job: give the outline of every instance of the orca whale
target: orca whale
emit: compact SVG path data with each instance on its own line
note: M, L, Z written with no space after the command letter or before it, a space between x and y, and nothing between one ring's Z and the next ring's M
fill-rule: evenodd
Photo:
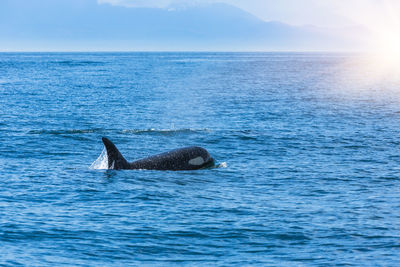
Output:
M206 149L196 146L188 147L172 150L171 151L155 155L129 163L122 155L114 144L107 138L103 137L102 140L106 148L108 160L108 169L112 169L116 170L123 169L136 169L159 170L171 170L175 171L182 170L195 170L214 166L214 160L210 155Z

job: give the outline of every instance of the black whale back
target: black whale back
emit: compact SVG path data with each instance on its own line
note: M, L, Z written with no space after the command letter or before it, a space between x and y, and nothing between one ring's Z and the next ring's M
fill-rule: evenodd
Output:
M203 168L208 166L212 164L211 162L212 160L208 152L204 149L196 146L188 147L178 149L152 156L139 160L135 161L130 164L133 169L142 169L165 170L191 170Z
M108 169L137 169L160 170L194 170L209 167L214 165L214 161L206 149L196 146L182 148L159 154L135 161L131 163L128 163L113 143L107 138L103 137L103 142L107 150L108 162Z

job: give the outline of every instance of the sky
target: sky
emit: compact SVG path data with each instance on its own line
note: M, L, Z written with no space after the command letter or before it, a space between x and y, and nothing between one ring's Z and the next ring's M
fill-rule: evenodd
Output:
M400 0L98 0L99 3L109 3L114 5L118 5L134 7L147 7L170 8L183 5L198 5L206 3L221 2L233 5L249 12L266 21L278 21L294 25L311 25L325 27L341 27L361 24L369 27L376 23L380 24L384 22L394 27L394 21L399 20L400 14Z
M145 7L174 8L175 6L190 5L198 5L206 3L222 2L236 6L252 14L265 21L278 21L292 25L300 26L303 25L311 25L319 27L342 28L356 26L361 26L371 31L371 39L375 39L374 49L379 50L393 54L400 58L400 0L98 0L98 3L109 3L114 5L118 5L134 7Z
M85 50L96 49L114 49L117 44L111 36L114 31L124 31L132 36L137 36L145 32L153 32L153 36L144 36L143 40L171 33L177 34L182 33L176 41L178 44L185 37L190 35L209 36L210 42L216 40L215 36L222 37L223 34L231 32L230 38L235 35L243 38L243 34L247 32L254 32L253 36L271 36L272 26L269 32L261 31L253 20L241 17L242 21L235 20L236 24L223 28L222 24L229 22L229 16L240 15L237 11L229 10L224 14L224 10L207 11L215 17L197 14L201 21L193 21L189 11L186 18L179 11L173 14L181 17L174 22L165 12L181 10L189 8L206 6L210 4L223 3L239 8L266 22L274 21L297 27L297 36L307 36L301 27L315 27L317 36L319 27L324 34L319 36L327 42L331 42L327 34L338 32L342 33L347 43L352 43L351 37L360 33L360 29L366 30L370 44L367 46L380 51L390 51L391 55L396 54L400 59L400 0L69 0L0 0L0 50L10 50L17 45L22 50L30 49L23 46L25 41L37 41L37 49L41 49L45 42L49 49L57 50L61 44L65 44L63 50L68 48L68 42L77 47L73 50L81 50L84 45L67 36L83 36L84 29L89 33L87 41L96 43L99 39L90 39L90 34L101 36L104 31L111 34L106 35L111 46L103 47L88 44ZM122 24L109 26L110 22L118 20L118 16L108 21L109 17L101 17L102 11L96 7L130 7L130 14L125 17L131 22ZM55 6L62 4L78 9L82 3L89 3L89 8L81 17L80 22L73 15L60 13ZM160 47L160 43L165 40L156 39L162 41L157 43L144 43L140 46L132 46L132 42L126 45L120 41L122 51L127 48L138 49L143 49L153 44L155 50L170 49L181 49L186 47L180 46ZM146 17L146 13L140 14L135 9L141 7L154 8L165 11L161 14L165 20L160 19L156 16ZM298 38L299 47L282 47L282 43L275 45L279 48L292 50L308 48L306 44L300 47L302 41ZM198 47L192 46L186 49L215 49L216 46L207 46L200 43ZM290 33L293 29L286 28L286 45L290 42ZM48 38L52 35L66 36L62 41ZM221 41L218 50L225 49L229 50L233 47L225 47ZM16 14L9 12L7 7L12 5ZM82 30L79 25L90 25ZM222 23L218 27L214 27L217 21ZM137 28L138 23L143 25L141 30ZM259 39L254 39L253 43L260 43ZM39 2L43 7L35 7ZM158 28L150 28L158 23ZM266 50L276 47L266 46ZM193 31L193 27L197 27L197 32ZM163 23L171 23L164 27ZM214 37L210 34L215 30ZM26 13L20 13L25 8ZM177 25L183 26L178 30ZM63 31L57 32L58 27ZM173 30L167 33L166 29ZM321 50L327 49L325 45ZM203 38L205 45L207 40ZM224 17L228 20L219 19ZM139 21L140 16L144 18ZM234 43L231 38L230 43ZM55 45L50 44L54 41Z

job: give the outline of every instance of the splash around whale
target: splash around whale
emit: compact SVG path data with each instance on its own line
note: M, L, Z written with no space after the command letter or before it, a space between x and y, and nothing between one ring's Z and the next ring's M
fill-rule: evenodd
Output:
M182 170L193 170L206 168L214 166L214 160L206 149L196 146L182 148L173 150L152 156L129 163L122 155L115 145L107 138L103 136L102 140L106 150L108 161L107 168L116 170L125 169L169 170L177 171Z

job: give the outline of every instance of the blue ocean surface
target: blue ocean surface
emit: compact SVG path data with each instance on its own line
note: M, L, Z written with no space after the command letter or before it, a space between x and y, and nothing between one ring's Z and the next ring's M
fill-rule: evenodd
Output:
M0 53L0 265L13 266L166 266L282 266L371 265L400 266L400 77L364 60L363 55L318 53ZM205 147L216 160L219 167L194 171L100 170L97 159L103 150L102 136L110 138L129 161L177 148L194 145Z

